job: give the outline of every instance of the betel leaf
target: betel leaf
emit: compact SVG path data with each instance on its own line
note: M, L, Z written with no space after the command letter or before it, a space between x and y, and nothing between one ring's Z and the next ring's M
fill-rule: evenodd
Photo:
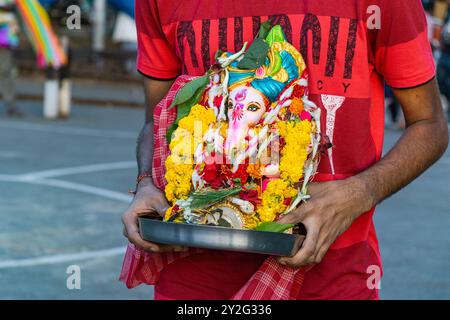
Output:
M198 103L204 92L205 88L205 86L203 86L198 88L191 98L186 101L183 103L177 105L177 115L176 119L168 129L166 136L166 138L169 144L171 141L173 132L178 128L178 124L181 119L189 115L189 113L192 107L193 106Z
M256 227L255 230L260 231L276 232L281 233L285 231L294 227L296 225L292 224L281 224L274 222L263 222Z
M266 21L260 25L260 28L256 38L258 38L265 39L271 28L271 22L272 21L268 20Z
M206 86L209 82L209 75L207 74L205 75L197 78L193 80L188 82L179 90L171 104L169 108L170 109L176 105L180 106L178 105L184 104L190 100L191 100L193 96L197 93L199 89L203 88L207 87Z
M259 38L254 40L252 44L248 50L245 54L243 58L238 64L238 68L243 69L251 70L259 68L264 62L266 58L269 46L263 39Z

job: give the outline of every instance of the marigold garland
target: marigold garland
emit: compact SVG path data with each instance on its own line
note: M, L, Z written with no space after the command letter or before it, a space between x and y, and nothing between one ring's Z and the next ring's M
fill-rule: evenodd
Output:
M191 180L193 172L193 154L197 145L203 141L203 134L207 131L210 124L216 123L216 118L214 112L210 109L204 106L197 104L191 108L189 115L181 119L178 127L173 134L173 138L169 146L171 154L166 161L166 172L165 177L167 181L167 185L165 189L165 193L167 198L170 202L174 202L179 199L186 199L191 191ZM200 129L200 136L196 131Z
M303 175L304 164L308 156L307 149L311 141L311 122L305 120L303 121L281 121L277 123L280 136L285 140L285 146L281 151L280 168L281 178L288 181L290 183L295 183L299 181Z
M267 185L266 190L262 194L262 205L258 208L258 212L259 218L261 222L270 222L275 220L278 215L286 210L287 206L285 200L295 197L297 194L297 189L290 185L287 181L280 179L275 179L270 181Z

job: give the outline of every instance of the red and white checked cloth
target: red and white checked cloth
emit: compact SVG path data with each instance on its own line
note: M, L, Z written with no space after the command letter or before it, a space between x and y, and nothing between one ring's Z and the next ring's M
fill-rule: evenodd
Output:
M305 268L295 269L281 265L272 257L268 257L260 268L232 298L234 300L291 300L297 298L303 283L305 272ZM143 283L153 285L158 282L159 275L163 268L176 260L206 250L191 248L188 252L176 253L148 253L129 243L124 259L120 279L130 289ZM165 137L168 127L176 120L176 109L168 109L179 89L187 82L196 77L183 75L176 80L166 96L155 108L154 117L153 179L156 186L162 190L166 184L165 175L165 161L169 153L168 144Z

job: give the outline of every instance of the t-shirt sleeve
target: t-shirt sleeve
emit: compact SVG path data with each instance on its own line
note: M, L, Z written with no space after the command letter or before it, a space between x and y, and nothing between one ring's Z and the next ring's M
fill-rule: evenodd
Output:
M175 48L170 44L165 35L161 24L157 1L155 0L135 0L135 11L138 40L137 70L147 76L162 79L173 79L181 73L181 63L175 53Z
M420 0L386 0L381 2L381 24L377 34L375 52L375 61L377 70L383 75L388 85L394 88L410 88L423 84L432 79L435 75L435 66L430 43L427 36L427 23L423 8Z

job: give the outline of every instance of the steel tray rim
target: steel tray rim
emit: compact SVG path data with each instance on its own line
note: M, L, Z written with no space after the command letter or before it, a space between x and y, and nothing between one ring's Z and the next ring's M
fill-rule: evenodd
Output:
M157 243L187 246L207 249L233 251L253 253L277 256L292 256L297 253L303 242L305 235L270 232L266 231L246 230L234 229L223 227L195 225L160 221L147 217L139 217L139 223L140 233L144 240Z

